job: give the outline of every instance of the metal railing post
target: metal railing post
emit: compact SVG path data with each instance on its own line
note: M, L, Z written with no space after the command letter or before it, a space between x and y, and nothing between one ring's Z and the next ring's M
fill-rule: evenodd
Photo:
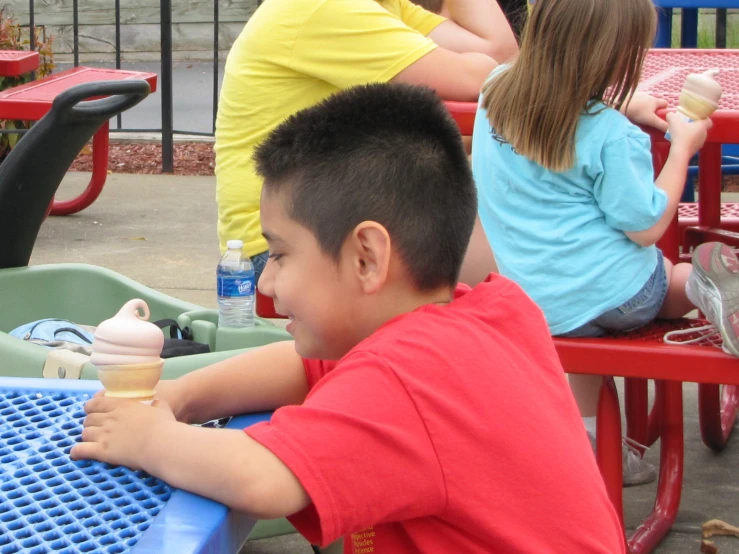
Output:
M727 10L724 8L716 9L716 29L715 48L726 48L727 34Z
M74 65L75 67L79 66L79 23L78 4L78 0L73 0L73 51Z
M162 116L162 173L173 173L173 105L172 82L172 23L171 0L160 0L161 18L161 86Z
M116 69L121 69L121 28L120 5L120 0L115 0L115 38L116 60ZM121 130L122 124L122 117L120 113L116 117L117 128Z
M28 48L32 51L35 51L36 46L34 38L35 38L35 12L34 0L29 0L29 41L30 47Z
M35 23L35 9L34 0L29 0L29 50L35 51L36 47L36 43L35 38L36 34ZM36 69L31 74L31 81L36 81Z
M213 108L212 117L212 131L215 132L218 104L218 87L219 65L219 0L214 0L214 43L213 66L213 99L212 104Z

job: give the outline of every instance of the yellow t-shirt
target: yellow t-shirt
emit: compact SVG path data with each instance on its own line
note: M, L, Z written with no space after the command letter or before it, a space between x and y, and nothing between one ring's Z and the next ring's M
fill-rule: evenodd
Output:
M236 41L227 58L217 117L215 140L219 241L223 251L227 240L242 239L249 257L268 250L261 232L259 206L262 183L255 172L252 156L255 147L280 123L293 113L317 103L337 91L355 85L373 82L385 82L437 47L426 35L445 19L406 0L267 0L253 15Z

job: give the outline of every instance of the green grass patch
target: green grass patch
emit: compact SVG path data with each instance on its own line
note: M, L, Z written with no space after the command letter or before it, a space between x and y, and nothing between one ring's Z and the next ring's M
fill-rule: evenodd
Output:
M699 9L698 36L698 48L715 48L716 22L715 10L711 9ZM728 10L727 18L726 43L726 48L739 48L739 10ZM680 48L681 12L680 8L673 10L672 35L672 48Z

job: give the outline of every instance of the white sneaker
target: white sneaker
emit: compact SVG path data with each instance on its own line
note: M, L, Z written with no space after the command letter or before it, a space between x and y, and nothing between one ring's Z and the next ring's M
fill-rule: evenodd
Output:
M624 487L648 484L654 481L658 475L655 467L643 459L641 452L637 447L643 448L646 452L648 448L626 437L622 437L622 479ZM588 435L594 452L596 449L596 444L595 437L588 432Z
M723 343L722 347L724 351L735 356L739 356L739 260L733 250L727 245L717 242L710 242L699 245L694 251L692 258L693 269L686 285L687 296L721 335ZM709 331L708 335L684 342L697 342L710 335L711 326L667 333L664 341L674 343L673 337L683 334L699 331Z
M657 476L657 472L655 467L643 459L643 455L637 446L648 450L648 448L627 437L622 437L623 487L647 484L653 482Z

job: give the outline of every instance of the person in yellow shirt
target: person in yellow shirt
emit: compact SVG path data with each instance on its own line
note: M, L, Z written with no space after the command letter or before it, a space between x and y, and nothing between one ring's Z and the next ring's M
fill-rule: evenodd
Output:
M241 239L244 243L244 250L253 260L257 281L267 260L267 244L261 233L259 206L262 183L256 174L252 158L255 147L280 123L293 113L317 103L337 91L359 84L389 81L432 86L445 100L476 101L483 81L499 62L506 61L517 53L517 42L496 0L447 0L445 4L448 19L428 11L408 0L266 0L251 17L228 55L218 109L215 138L218 221L218 233L222 252L228 239Z

